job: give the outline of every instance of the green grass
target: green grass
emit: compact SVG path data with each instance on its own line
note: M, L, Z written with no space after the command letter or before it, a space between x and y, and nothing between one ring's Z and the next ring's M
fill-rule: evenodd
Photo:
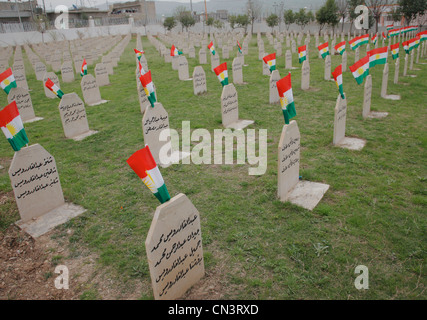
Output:
M372 110L389 112L387 119L362 119L363 85L358 86L349 71L344 74L344 88L348 101L346 136L360 137L368 141L360 153L332 146L334 109L338 91L333 81L323 81L324 63L318 56L313 37L310 46L311 86L320 90L304 92L300 89L301 69L292 70L293 89L301 138L300 175L306 180L326 183L331 186L320 203L312 212L277 199L277 148L284 121L280 105L268 105L269 78L262 75L262 63L259 59L255 35L251 42L243 73L245 85L237 85L240 118L256 120L250 128L268 129L268 168L263 176L248 176L248 165L174 165L161 171L172 197L184 192L200 212L206 271L211 274L222 266L218 281L222 283L221 289L225 299L425 299L426 273L426 145L426 65L414 65L422 71L412 71L418 78L403 78L403 62L401 66L400 84L393 85L394 64L391 63L388 94L401 94L402 101L383 100L380 96L382 69L380 65L371 70L373 81ZM126 164L126 159L134 152L144 146L140 111L135 81L134 37L123 54L114 75L110 77L111 86L100 88L102 98L111 101L107 104L86 108L90 129L100 132L80 142L65 139L57 107L60 101L45 98L41 82L36 80L28 61L26 66L27 76L36 115L45 120L25 125L31 144L39 143L55 157L66 200L85 207L86 213L58 228L60 232L71 228L70 245L72 252L79 252L78 247L86 247L99 256L98 267L106 270L132 290L132 284L142 281L141 299L152 298L151 284L144 244L154 212L159 203ZM143 45L156 88L158 99L169 113L171 127L180 131L182 120L191 121L191 129L205 128L212 132L221 128L220 98L222 89L209 64L203 66L207 76L208 94L193 96L192 81L179 81L177 72L164 62L147 38L143 38ZM20 218L15 204L10 201L1 205L0 228L4 230ZM358 291L354 285L356 265L366 265L369 269L369 290ZM14 154L6 139L0 139L0 160L5 167ZM11 192L7 168L0 171L0 193ZM94 284L81 294L81 299L97 299L103 297ZM78 77L75 82L60 85L65 93L76 92L82 97ZM283 45L283 56L277 59L277 65L282 77L286 75ZM332 71L341 61L341 56L332 56ZM188 59L191 74L199 59ZM354 63L354 53L347 47L349 65ZM274 52L264 36L265 52ZM6 105L6 96L2 93L0 100L2 106ZM226 60L230 70L234 53L230 53L231 58ZM293 55L293 65L299 67L297 55ZM93 73L94 65L87 72ZM60 262L66 264L66 256Z

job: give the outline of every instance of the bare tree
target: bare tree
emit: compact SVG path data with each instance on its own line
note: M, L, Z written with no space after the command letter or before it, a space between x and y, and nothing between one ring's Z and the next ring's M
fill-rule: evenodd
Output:
M251 23L251 34L253 34L253 30L254 22L261 17L262 11L262 3L257 0L248 0L246 4L247 16L248 16Z
M336 5L338 9L337 14L340 19L342 19L342 25L341 32L343 32L344 28L345 17L346 17L348 9L348 4L347 0L336 0Z
M366 5L369 9L372 16L375 20L376 24L376 33L378 33L378 26L380 19L386 8L389 3L389 0L366 0L365 3Z

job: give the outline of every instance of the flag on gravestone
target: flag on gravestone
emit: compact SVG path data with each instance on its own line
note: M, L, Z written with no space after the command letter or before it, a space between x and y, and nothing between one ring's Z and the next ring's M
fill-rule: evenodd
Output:
M330 54L329 51L329 46L328 42L326 42L318 46L319 53L320 53L323 59L324 59Z
M243 54L242 53L242 48L239 42L240 41L237 41L237 45L239 53Z
M281 106L285 121L285 124L289 124L290 119L296 116L296 112L295 105L293 97L292 85L291 80L291 72L288 75L281 79L276 83L280 99Z
M128 158L127 163L162 204L170 200L170 196L159 169L152 155L148 145L147 145L142 149L135 152L132 156Z
M427 30L422 32L421 32L417 34L418 38L419 36L420 38L421 43L422 41L426 41L427 39Z
M344 41L339 43L335 46L335 50L341 55L343 55L343 54L346 50L346 41Z
M395 59L399 58L399 51L400 43L396 43L396 44L390 46L391 51L393 59L393 60L397 60Z
M183 54L181 50L180 52L173 44L171 48L170 56L178 56L182 54Z
M404 51L407 53L405 54L409 54L410 51L409 46L409 40L402 42L402 47L403 45Z
M361 37L359 46L366 44L369 44L369 34L364 34L366 35L362 35Z
M365 55L367 56L363 58L358 61L353 65L349 67L349 68L353 75L357 83L359 84L363 83L364 78L368 76L369 74L369 55Z
M215 48L213 44L213 41L211 41L208 45L208 47L212 54L215 55Z
M17 107L15 99L0 112L0 126L4 134L11 145L14 151L18 151L29 142L28 138L25 131L22 120Z
M302 46L298 48L298 52L299 62L300 64L306 60L307 51L306 46L305 44L304 46Z
M371 42L375 45L377 42L377 37L378 39L377 34L376 34L371 38Z
M214 71L223 87L226 85L228 85L228 76L227 63L225 62L221 64L218 67L214 68Z
M276 70L276 53L273 53L268 55L264 57L263 56L263 61L268 65L270 72L270 73L275 70Z
M386 28L387 28L387 32L388 32L394 28L394 26L392 23L391 25L387 25Z
M366 34L355 38L349 41L350 46L352 50L355 50L359 47L364 44L368 44L369 42L369 34Z
M369 55L369 68L376 66L374 65L385 64L387 63L388 51L388 47L381 47L383 48L379 48L371 50L367 52L367 55Z
M136 49L134 49L134 53L135 51L136 56L138 59L139 61L141 58L142 54L146 53L144 51L140 51Z
M142 75L146 73L142 66L141 62L139 61L138 60L139 71L140 75Z
M343 88L343 84L342 69L342 64L340 64L332 73L332 75L338 88L342 98L345 99Z
M82 64L81 73L82 78L85 75L87 75L87 63L85 59L84 59Z
M383 31L382 34L383 40L387 40L389 37L388 33L387 36Z
M54 93L57 97L61 99L64 94L62 90L61 90L49 77L45 83L45 86Z
M400 30L398 29L394 29L392 30L391 30L387 33L391 36L389 37L394 37L400 34Z
M154 86L151 76L151 70L149 70L149 71L139 77L140 80L148 99L149 100L152 107L154 107L154 104L156 101Z
M8 68L7 70L0 74L0 85L2 89L7 93L5 94L9 94L10 90L17 87L16 81L11 68Z

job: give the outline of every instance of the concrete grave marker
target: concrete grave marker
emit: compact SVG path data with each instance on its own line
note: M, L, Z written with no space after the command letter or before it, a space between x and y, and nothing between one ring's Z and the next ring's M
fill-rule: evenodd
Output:
M24 70L14 70L13 72L17 86L23 88L24 88L27 90L29 90L28 84L26 78Z
M324 80L329 81L334 79L331 79L331 57L329 54L327 57L326 55L325 61L324 76Z
M62 81L67 83L75 81L74 80L74 69L71 61L66 61L62 64L61 69L61 73Z
M388 63L386 63L383 70L382 86L381 91L381 97L385 99L392 100L399 100L402 98L398 95L387 95L388 81L389 71L389 67Z
M141 83L139 79L137 79L137 89L140 106L141 113L144 113L147 107L151 107L151 104Z
M383 118L387 116L389 114L386 112L374 112L370 110L371 106L372 86L372 77L373 76L369 75L366 78L366 80L364 88L364 99L362 113L363 118Z
M310 66L308 61L303 61L302 68L301 87L302 90L308 90L310 87Z
M154 296L155 300L170 300L179 298L190 288L202 278L204 274L204 266L201 231L200 214L192 203L182 192L170 200L157 207L145 242L146 250Z
M194 69L192 77L193 79L193 83L194 95L198 95L207 92L206 77L204 70L201 66L196 66Z
M60 102L59 106L59 110L64 132L66 138L70 138L76 141L80 141L89 136L97 133L97 131L89 130L89 127L84 104L83 102L77 94L73 92L74 93L64 94Z
M345 72L347 71L347 52L345 51L342 55L342 71Z
M292 54L290 50L287 50L285 56L285 68L288 69L297 69L297 68L292 66Z
M277 87L277 81L279 81L281 79L280 74L278 70L274 70L271 74L269 84L269 103L271 104L275 104L280 103L280 99Z
M395 64L394 82L394 84L398 84L399 75L400 69L400 58L397 58Z
M239 57L237 57L233 59L232 67L233 83L236 84L244 84L243 79L243 70L242 59Z
M212 72L216 67L218 67L220 63L220 58L218 53L217 51L215 55L210 54L211 60L211 68Z
M27 89L20 87L10 89L8 96L8 104L15 100L23 123L29 123L41 120L44 118L34 116L35 114L32 103L31 97Z
M109 85L110 83L109 78L109 74L107 68L105 64L101 62L101 63L96 64L95 69L94 69L96 81L98 85L98 87L105 86Z
M225 85L222 92L221 99L222 123L224 127L237 130L240 130L255 122L251 120L239 120L238 103L238 97L237 92L233 84L232 84Z
M9 171L9 175L21 219L16 224L21 228L27 232L33 237L37 237L47 232L55 227L84 212L85 209L75 205L65 203L64 198L54 157L47 152L42 146L37 144L23 148L14 155Z
M294 204L305 208L312 211L329 188L329 185L306 181L299 181L300 149L300 134L296 120L292 120L288 125L284 125L281 136L278 148L278 196L281 202L289 201Z
M52 72L46 72L43 78L43 84L44 90L46 97L53 99L57 98L57 96L50 90L45 86L45 83L49 77L52 81L52 82L60 88L60 85L59 80L56 74Z
M179 80L191 80L193 79L189 77L188 62L185 56L181 55L178 59L178 72Z
M101 99L100 91L96 80L91 74L87 74L82 77L81 84L81 88L83 95L84 100L87 105L92 106L98 105L101 104L108 102L109 101Z
M206 50L203 48L202 47L199 51L199 64L207 64L207 57Z

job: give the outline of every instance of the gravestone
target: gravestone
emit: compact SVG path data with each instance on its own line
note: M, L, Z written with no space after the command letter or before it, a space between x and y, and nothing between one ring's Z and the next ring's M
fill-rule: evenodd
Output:
M329 54L327 57L326 55L325 61L324 78L324 80L328 81L332 80L331 77L331 57Z
M71 61L66 61L62 64L61 69L61 75L62 81L66 83L73 82L75 78L74 77L74 69Z
M144 113L147 108L147 107L151 107L151 105L150 101L149 101L143 86L142 85L139 79L137 79L137 89L140 106L141 113Z
M278 82L281 78L280 79L280 74L278 70L274 70L271 74L269 84L269 103L271 104L275 104L280 103L280 99L277 87L277 80Z
M342 72L347 72L347 52L345 51L342 55Z
M398 95L387 95L388 82L389 72L389 67L388 63L386 63L383 70L382 86L381 91L381 97L385 99L392 100L400 100L400 96Z
M201 66L196 66L194 69L192 77L193 79L193 83L194 95L198 95L207 92L206 77L204 70Z
M278 197L282 202L289 201L292 203L305 208L312 211L329 188L329 185L306 181L300 181L299 178L300 152L300 134L296 120L292 120L289 124L283 126L282 132L278 148Z
M60 85L59 80L56 74L52 72L46 72L43 78L43 84L44 90L46 97L53 99L57 98L57 96L50 90L45 86L45 83L49 77L52 81L52 82L60 88Z
M101 62L101 63L96 64L94 71L95 73L96 81L98 85L98 87L105 86L109 85L110 83L109 78L109 74L107 69L104 63Z
M412 50L411 55L410 65L409 69L412 71L414 68L413 69L414 62L415 50Z
M403 76L407 76L408 62L408 54L405 54L405 60L404 67Z
M60 115L64 131L65 137L72 139L76 141L80 141L87 137L98 132L89 129L87 117L84 104L83 102L77 94L73 92L73 93L64 94L61 100L58 108L59 108Z
M251 120L239 120L238 103L238 97L237 92L233 84L232 84L225 85L222 92L221 99L221 105L222 123L224 127L237 130L240 130L255 122Z
M389 114L386 112L374 112L370 110L371 108L372 85L372 76L368 75L366 78L364 89L364 97L362 113L363 118L383 118L387 116Z
M399 73L400 69L400 58L397 58L395 64L394 82L394 84L398 84Z
M359 48L356 48L355 53L355 58L354 62L357 63L355 62L359 61Z
M290 50L287 50L285 56L285 68L288 69L297 69L297 68L292 66L292 54Z
M195 50L194 46L191 46L189 49L189 58L195 58Z
M20 87L10 89L8 96L8 104L15 100L18 109L23 123L29 123L44 119L40 117L36 117L33 107L31 97L27 89Z
M178 70L178 56L172 56L172 69L174 70Z
M200 215L198 211L192 203L185 195L181 193L157 207L145 242L147 257L155 300L170 300L180 298L185 292L202 278L204 274L204 266L201 231Z
M148 144L155 162L162 167L167 167L174 163L178 163L179 160L189 156L189 153L182 152L173 150L170 136L164 141L160 141L160 135L163 130L169 129L169 119L168 114L161 103L156 102L153 107L146 108L142 121L142 125L144 141L144 144ZM160 151L165 152L165 150L170 151L161 156Z
M9 175L21 220L17 222L17 225L34 237L38 237L57 226L86 211L81 207L65 203L64 198L54 157L47 152L42 146L36 144L23 148L14 155L9 171Z
M22 70L14 70L13 72L17 86L23 88L24 88L27 90L29 90L28 84L26 79L25 72Z
M229 50L228 46L223 46L222 49L222 55L223 59L229 59Z
M219 66L220 62L220 58L218 53L217 51L215 55L210 54L212 55L210 55L211 59L211 71L212 71L217 67Z
M181 55L178 59L178 72L179 80L191 80L190 76L189 78L188 62L186 58L186 57Z
M202 47L199 51L199 64L207 64L207 57L206 50L203 48Z
M99 88L96 79L91 74L87 74L82 77L81 84L81 88L83 95L84 100L87 105L89 106L93 106L101 104L108 102L107 100L102 100L101 97Z
M262 74L266 76L270 76L271 73L268 65L263 61L262 62ZM268 53L266 53L265 52L264 57L268 55Z
M302 68L301 87L302 90L308 90L310 87L310 69L309 62L307 61L303 61Z
M342 98L340 94L338 96L335 108L334 125L333 141L333 145L339 146L345 148L352 150L360 150L366 145L366 141L358 138L346 137L345 136L346 121L347 105L347 100Z
M237 57L233 59L232 67L233 83L236 84L244 84L243 79L243 66L241 57Z
M46 66L41 62L36 62L34 66L35 73L36 75L36 79L40 81L43 81L44 74L45 74L47 70L46 71Z

